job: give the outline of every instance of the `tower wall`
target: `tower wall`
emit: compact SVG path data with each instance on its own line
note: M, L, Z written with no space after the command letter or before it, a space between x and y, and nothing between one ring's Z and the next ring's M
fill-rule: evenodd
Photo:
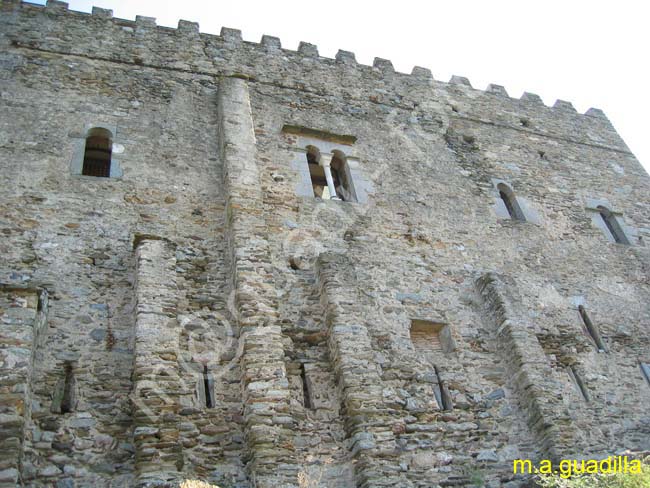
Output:
M395 72L388 60L376 59L372 67L357 64L352 53L340 51L334 59L320 57L314 45L302 43L297 51L283 49L278 39L265 35L259 44L242 40L239 31L224 28L219 36L200 33L197 24L181 21L177 29L156 26L153 18L115 19L108 10L94 9L92 15L69 11L61 1L43 7L5 0L0 5L0 116L1 290L47 290L49 305L38 336L20 337L28 360L2 388L1 434L17 449L2 461L0 481L35 486L169 486L183 478L202 479L224 487L281 486L417 486L522 483L512 472L513 458L595 457L650 449L649 387L639 365L648 362L650 206L647 201L650 179L600 110L578 114L567 101L547 107L532 93L513 99L497 84L477 91L461 76L442 83L421 67L408 74ZM322 199L310 195L308 144L328 157L343 154L358 202ZM112 178L85 177L76 170L89 128L110 130L115 171ZM445 347L420 350L409 334L412 322L435 324ZM597 208L610 209L631 245L614 243ZM510 187L525 221L510 218L498 185ZM584 327L579 308L583 306L607 347L601 353ZM15 298L0 307L3 324L15 324ZM3 333L3 358L13 357L12 334ZM73 398L70 409L61 408L61 395ZM30 305L23 320L37 320ZM26 409L8 405L16 397Z

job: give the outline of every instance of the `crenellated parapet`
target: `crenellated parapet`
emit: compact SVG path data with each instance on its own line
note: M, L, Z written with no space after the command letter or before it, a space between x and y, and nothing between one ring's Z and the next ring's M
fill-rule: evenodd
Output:
M213 76L238 74L254 82L278 85L319 95L337 96L361 102L371 101L403 110L427 111L427 104L463 106L457 111L449 111L452 116L519 128L518 115L536 119L533 132L539 135L560 136L570 128L576 142L586 142L627 152L627 148L601 110L591 108L584 114L577 113L571 103L559 100L551 107L545 106L539 96L526 92L519 98L511 98L502 86L490 83L485 90L474 89L467 77L454 76L447 82L435 80L428 69L416 66L410 74L396 72L390 59L375 58L371 67L358 63L353 52L339 50L334 59L319 56L317 45L301 42L296 51L283 48L280 39L265 34L259 43L244 40L240 30L223 27L219 35L200 33L198 23L180 20L176 29L158 26L153 17L137 16L135 21L114 18L111 10L94 7L91 14L68 10L67 2L49 1L45 7L9 0L3 0L3 33L14 47L99 59L107 62L130 63L146 68L161 69ZM495 106L494 110L476 110L486 106Z

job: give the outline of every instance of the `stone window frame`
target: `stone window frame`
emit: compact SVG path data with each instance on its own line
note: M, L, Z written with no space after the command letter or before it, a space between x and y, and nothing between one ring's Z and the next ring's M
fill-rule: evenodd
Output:
M83 175L83 169L86 141L90 131L94 129L103 129L110 132L112 143L111 162L109 178L110 179L123 177L123 172L121 163L124 156L124 145L120 143L120 137L116 125L112 125L99 122L93 122L85 124L83 131L72 133L70 137L73 141L73 152L70 165L70 171L71 175L80 177L98 179L96 176Z
M609 242L625 246L631 246L638 235L635 228L627 225L624 220L623 216L623 212L615 208L610 202L604 199L587 198L585 207L591 219L592 224L599 229ZM616 227L616 237L612 232L607 224L603 215L603 209L608 213L607 218L612 219L613 223Z
M450 325L445 321L425 319L417 317L410 318L409 329L409 338L413 347L417 351L421 351L426 354L436 353L447 354L454 352L456 349L456 344L452 334ZM435 334L440 346L438 349L420 349L417 344L420 340L414 340L415 337L426 336L434 336Z
M210 409L215 408L217 403L215 395L215 382L214 375L209 370L206 365L203 365L203 369L197 373L197 377L195 389L196 399L198 403L198 407L202 409Z
M348 200L342 203L359 204L367 204L369 195L372 190L372 185L365 177L362 171L359 157L354 152L353 146L306 135L297 135L295 145L291 148L293 155L289 166L298 173L298 180L295 187L295 195L315 199L307 158L308 146L312 146L318 149L323 160L330 161L337 155L343 154L345 158L346 174L350 183L354 200Z
M497 178L492 178L493 192L494 199L493 208L496 215L499 220L510 220L522 223L530 223L540 225L541 221L539 215L532 205L529 200L516 193L513 184L505 180ZM516 206L516 212L521 213L517 218L513 218L500 195L503 187L506 187L509 191L508 196L513 199Z

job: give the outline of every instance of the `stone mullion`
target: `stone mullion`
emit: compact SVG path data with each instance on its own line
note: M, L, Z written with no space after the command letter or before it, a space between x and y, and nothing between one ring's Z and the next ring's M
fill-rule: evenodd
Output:
M239 78L225 78L220 82L219 95L220 144L225 173L227 227L234 298L233 315L240 329L240 339L242 343L241 372L248 468L252 480L256 487L294 486L297 482L295 476L298 472L292 445L294 422L290 413L290 392L285 366L281 329L277 324L279 316L263 212L262 193L256 161L255 139L247 83ZM278 470L278 465L283 465L283 470Z
M363 313L357 302L358 289L351 260L342 255L325 253L318 256L317 271L322 301L326 314L329 352L345 408L345 422L347 434L351 441L351 450L355 463L355 474L358 487L400 486L400 477L390 470L382 470L381 457L388 452L394 452L395 444L394 436L390 428L390 414L383 405L381 379L378 371L374 364L374 355L369 334L362 320Z
M176 284L176 263L174 246L165 240L146 239L139 242L136 249L137 264L134 387L134 440L136 451L135 462L138 486L172 483L180 478L182 454L179 442L178 417L180 403L181 385L177 359L180 348L180 328L177 318L178 290Z

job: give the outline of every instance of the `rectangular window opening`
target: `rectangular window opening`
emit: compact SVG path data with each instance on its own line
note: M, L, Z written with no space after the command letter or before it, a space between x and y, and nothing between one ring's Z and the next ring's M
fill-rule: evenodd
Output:
M60 406L60 413L64 414L69 413L74 411L75 403L75 382L74 375L71 363L67 362L64 365L64 376L62 396Z
M309 409L314 409L313 403L311 399L311 394L309 386L305 369L305 365L304 362L301 366L301 375L303 395L303 402L304 408Z
M415 319L411 320L410 337L413 345L417 352L424 353L432 353L439 352L446 353L454 350L454 346L449 327L447 324Z
M208 365L204 365L203 373L202 378L202 382L204 391L205 401L205 406L208 408L215 408L215 403L213 387L213 380L212 375L209 374L207 366Z

